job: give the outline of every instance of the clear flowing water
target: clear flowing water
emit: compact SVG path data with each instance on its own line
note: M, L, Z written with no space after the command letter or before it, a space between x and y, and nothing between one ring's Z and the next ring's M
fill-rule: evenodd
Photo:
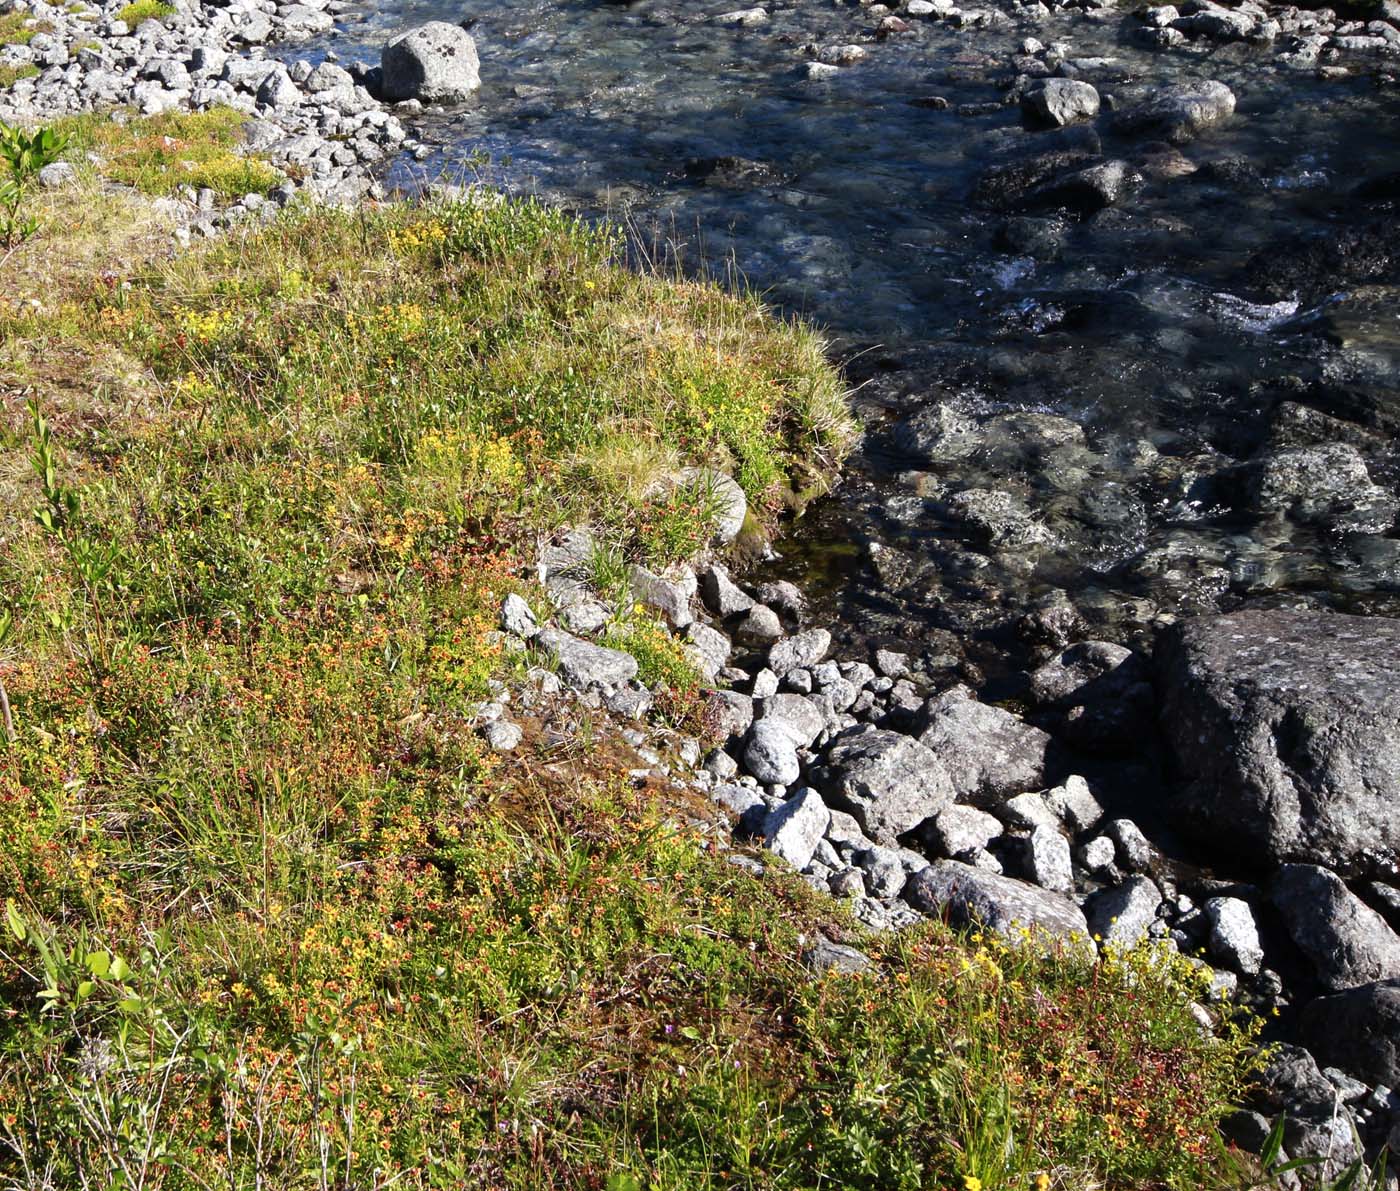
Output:
M849 371L868 430L845 484L781 545L786 557L770 566L816 593L848 637L881 640L985 639L985 658L1017 656L1027 610L1069 600L1095 633L1129 638L1163 616L1269 600L1400 615L1400 547L1392 515L1286 516L1250 505L1250 467L1268 450L1341 440L1356 444L1375 484L1395 495L1400 404L1400 291L1393 263L1332 274L1300 247L1339 243L1368 220L1397 218L1387 174L1400 171L1400 91L1364 75L1329 81L1278 66L1273 50L1242 45L1158 52L1138 46L1133 16L1056 15L1040 23L965 30L914 20L911 33L875 41L873 20L858 6L819 0L770 3L771 20L753 29L712 23L734 0L688 4L470 0L379 4L350 15L332 43L343 57L372 61L391 32L427 18L466 22L479 43L484 87L468 109L425 117L418 131L441 152L394 175L405 185L470 168L486 181L629 222L641 242L668 242L686 265L746 279L782 308L825 326ZM1129 104L1140 90L1200 77L1224 80L1239 98L1235 117L1181 148L1114 135L1111 114L1067 132L1030 132L1004 97L1026 36L1059 48L1102 93ZM1040 210L1011 223L977 187L987 170L1054 148L1093 149L1127 162L1131 184L1120 203L1081 219ZM825 82L805 78L806 46L862 42L869 56ZM1006 495L1018 521L1008 529L968 515L956 497L967 489ZM963 436L913 443L901 420L936 407L949 411Z

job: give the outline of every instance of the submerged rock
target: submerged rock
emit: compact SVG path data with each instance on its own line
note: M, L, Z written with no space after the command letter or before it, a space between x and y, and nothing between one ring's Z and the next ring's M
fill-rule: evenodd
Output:
M1235 112L1236 101L1233 92L1222 82L1211 80L1202 80L1177 85L1160 90L1119 113L1115 120L1115 128L1122 133L1149 133L1160 136L1174 144L1181 144L1191 140L1204 130L1226 119Z

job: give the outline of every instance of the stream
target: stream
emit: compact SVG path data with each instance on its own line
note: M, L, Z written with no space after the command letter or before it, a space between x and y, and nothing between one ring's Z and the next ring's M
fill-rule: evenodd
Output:
M847 647L902 644L982 685L1021 669L1048 646L1084 635L1142 644L1166 619L1260 605L1400 616L1400 555L1395 499L1400 472L1400 252L1394 206L1400 191L1400 93L1372 63L1324 72L1285 65L1282 44L1201 41L1165 51L1142 44L1140 18L1113 10L1002 18L976 28L909 17L909 31L876 39L877 16L848 3L780 0L756 27L715 24L729 4L463 1L380 4L350 11L333 41L342 58L374 62L391 32L430 18L465 22L479 45L484 86L467 109L422 116L416 129L437 151L391 176L402 186L465 176L623 222L660 259L758 289L775 307L823 326L848 373L866 430L843 484L783 540L763 576L796 580ZM1235 115L1182 144L1123 130L1117 112L1160 89L1207 78L1225 83L1236 96ZM1094 120L1047 131L1030 130L1007 93L1019 75L1055 69L1097 86L1106 109ZM1042 155L1124 162L1124 184L1113 202L1044 203L1018 189L1018 169ZM866 56L826 78L807 77L813 48L857 43Z

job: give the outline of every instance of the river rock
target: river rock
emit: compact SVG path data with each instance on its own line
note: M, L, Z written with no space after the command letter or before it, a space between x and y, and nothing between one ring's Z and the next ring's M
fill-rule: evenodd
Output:
M506 632L526 640L531 639L539 633L539 625L527 602L519 594L511 593L503 600L501 612L501 626Z
M1271 452L1250 470L1253 509L1262 514L1281 514L1304 523L1316 523L1330 526L1359 520L1349 527L1364 532L1382 533L1396 520L1397 500L1393 493L1373 483L1365 461L1354 445L1336 442Z
M987 802L1043 786L1050 738L1045 731L1027 724L1008 711L978 702L965 687L956 687L930 700L921 714L923 726L918 739L943 765L960 800Z
M1115 119L1115 128L1122 133L1149 133L1163 138L1174 144L1185 144L1206 129L1226 119L1234 113L1236 100L1233 92L1223 83L1210 79L1179 84L1158 91L1140 102L1121 111Z
M869 837L881 844L894 844L898 836L913 829L954 801L954 788L940 759L917 741L899 733L868 726L859 726L840 733L829 748L817 781L835 804L849 811Z
M1040 126L1055 127L1067 125L1081 119L1091 119L1099 113L1100 98L1097 90L1087 82L1063 78L1050 78L1032 86L1022 96L1021 107L1029 122Z
M1307 612L1257 611L1188 620L1166 632L1158 652L1159 687L1163 696L1161 724L1190 787L1181 799L1184 823L1259 862L1320 863L1346 874L1393 875L1400 860L1400 655L1400 620Z
M755 722L743 752L743 764L748 773L764 784L792 785L801 775L801 764L797 754L797 746L787 727L776 720Z
M687 568L679 567L665 575L655 573L642 566L634 565L629 569L629 580L632 593L637 601L661 613L674 629L684 629L693 622L691 603L697 589L696 576Z
M1337 1067L1371 1084L1395 1087L1400 1084L1400 978L1366 984L1337 994L1317 998L1305 1008L1301 1021L1303 1036L1308 1046L1323 1064Z
M1096 894L1085 907L1092 933L1105 944L1124 951L1144 941L1162 903L1161 892L1152 880L1142 876L1133 876L1121 885Z
M1247 902L1239 898L1219 897L1206 900L1203 910L1210 925L1209 943L1212 955L1232 969L1246 975L1257 975L1261 968L1264 955L1253 910Z
M1354 895L1334 873L1312 865L1284 865L1274 879L1271 895L1297 947L1307 956L1324 988L1335 992L1380 980L1400 978L1400 938L1388 927L1383 918Z
M635 658L627 653L588 642L555 628L547 628L540 631L533 642L553 657L564 681L574 689L583 690L592 687L609 687L619 685L635 678L638 672L638 664Z
M774 645L768 654L768 668L781 677L798 668L810 668L825 656L831 645L831 635L826 629L813 629L793 636Z
M819 793L812 788L803 788L766 817L762 831L769 849L800 871L807 868L826 831L829 820L829 812Z
M1022 881L985 871L954 860L939 860L910 878L903 896L915 909L933 916L944 916L955 927L982 927L1015 940L1022 928L1043 934L1042 944L1067 945L1076 953L1088 957L1094 951L1083 912L1068 898Z
M440 21L433 21L395 36L384 47L381 59L382 78L381 87L385 98L393 101L415 99L425 103L454 104L463 102L480 87L479 61L474 39L458 25Z
M981 446L983 439L979 425L974 419L943 402L920 409L897 424L891 435L892 446L901 454L932 464L965 458Z

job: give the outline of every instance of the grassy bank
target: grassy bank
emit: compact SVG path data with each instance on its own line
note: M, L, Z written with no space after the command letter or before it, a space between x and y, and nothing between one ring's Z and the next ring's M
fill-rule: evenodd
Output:
M473 716L494 682L519 683L524 662L494 635L500 597L514 589L543 606L524 576L538 535L564 523L595 526L607 555L659 564L690 554L709 536L707 492L675 478L687 464L729 471L746 488L756 533L831 475L850 437L839 384L814 333L704 284L624 272L611 238L544 207L487 202L283 215L273 226L174 257L147 201L89 169L75 187L36 199L42 234L12 254L0 279L0 585L13 625L0 657L16 738L0 748L0 1185L28 1188L922 1188L1227 1186L1234 1177L1213 1130L1244 1079L1251 1026L1227 1019L1207 1038L1188 1008L1200 989L1188 969L1143 955L1096 966L951 935L936 924L876 941L790 874L750 875L685 824L695 795L624 776L631 760L600 718L567 703L537 707L521 751L504 759L480 743ZM165 117L160 129L135 122L100 149L119 181L159 195L227 131ZM818 931L866 947L875 962L864 974L813 976L801 957ZM670 661L660 626L631 626L651 643L650 664L687 694L694 677Z

